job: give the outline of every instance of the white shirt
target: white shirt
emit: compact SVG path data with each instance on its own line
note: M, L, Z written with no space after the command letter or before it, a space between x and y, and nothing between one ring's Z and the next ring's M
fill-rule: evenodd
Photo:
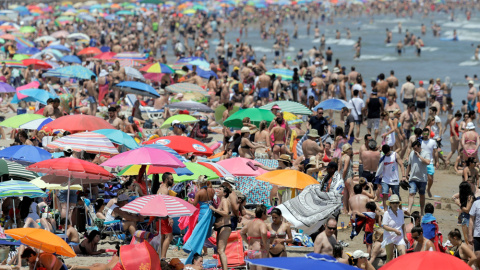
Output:
M431 158L431 160L430 164L434 164L434 157L433 153L434 149L437 149L437 143L435 140L431 139L430 139L427 141L423 140L421 143L421 147L423 151L426 151Z
M389 244L393 243L397 245L405 245L404 237L402 227L404 224L404 214L399 205L399 208L396 213L398 214L396 216L390 208L385 212L383 217L382 226L387 226L391 228L399 230L401 233L401 235L398 235L394 232L384 230L384 239L382 243L382 248Z
M480 237L480 201L478 200L474 202L469 213L470 215L475 217L474 222L475 227L474 228L473 237ZM470 225L472 225L471 223Z
M143 23L140 21L136 23L137 31L143 31Z
M363 114L362 113L362 110L365 106L365 104L363 100L357 97L354 97L348 102L352 105L353 109L351 112L355 120L359 120L359 115Z
M390 185L399 185L399 179L398 164L396 158L396 152L392 151L390 155L385 157L383 160L383 173L382 182L387 184Z

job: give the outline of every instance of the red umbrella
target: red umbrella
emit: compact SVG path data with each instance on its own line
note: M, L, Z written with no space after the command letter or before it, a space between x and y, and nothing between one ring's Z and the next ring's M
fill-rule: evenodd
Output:
M137 244L124 245L120 247L120 258L121 262L117 263L117 265L112 269L136 270L140 269L157 270L161 270L160 263L160 259L158 254L155 250L146 240L141 243Z
M101 118L95 116L87 115L66 115L68 116L63 116L51 122L43 127L49 128L53 130L65 130L73 133L75 132L92 131L102 129L116 129L110 124Z
M197 140L188 137L182 136L165 136L167 137L162 137L152 140L146 142L143 144L158 144L167 146L177 152L181 155L189 153L193 153L193 154L205 156L209 156L213 154L213 150L201 142ZM55 121L51 122L52 123Z
M89 54L95 55L100 54L102 53L100 49L95 47L88 47L84 49L82 49L79 53L78 51L77 55L91 55Z
M104 52L106 53L101 53L93 57L93 58L105 60L111 59L117 54L113 52Z
M44 61L36 59L27 59L20 61L26 66L33 65L33 68L36 69L49 69L53 68L51 65Z
M154 63L150 63L152 64L148 64L140 69L138 70L141 71L147 72L148 70Z
M423 252L415 252L400 256L394 259L388 263L381 267L382 270L429 270L448 269L465 270L469 270L473 269L460 259L448 254L440 252L432 251L425 251Z

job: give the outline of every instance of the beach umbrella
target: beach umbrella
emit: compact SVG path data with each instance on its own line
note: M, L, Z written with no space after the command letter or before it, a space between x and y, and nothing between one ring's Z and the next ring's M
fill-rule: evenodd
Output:
M135 14L131 11L127 10L120 10L122 11L118 11L114 14L119 15L127 15L125 16L129 15L131 15Z
M218 163L204 162L198 162L198 164L200 164L210 169L216 173L219 177L234 177L233 175L220 165Z
M71 147L75 151L79 152L84 151L89 153L113 155L118 154L118 150L106 136L101 134L90 132L81 132L59 138L49 143L45 148L55 149L59 149L63 150L67 147Z
M417 270L429 270L446 269L467 270L472 268L469 265L460 259L452 255L440 252L430 251L425 251L421 252L415 252L406 254L396 258L382 266L382 270L384 269L389 270L402 270L406 269Z
M25 54L15 54L12 59L14 60L21 61L27 59L28 59L31 57Z
M33 66L33 69L39 70L40 69L51 69L52 67L51 65L44 61L36 59L26 59L21 62L26 66Z
M0 82L0 93L12 93L16 92L15 88L14 88L10 85L6 83L2 82Z
M41 118L39 119L33 120L19 126L20 129L37 130L41 130L41 129L44 125L53 121L55 119L51 118Z
M174 72L174 70L172 68L165 64L160 63L156 63L152 65L146 70L146 72L151 73L156 73L173 74Z
M205 176L209 180L218 179L219 177L214 171L202 165L197 163L196 163L189 162L185 163L187 169L194 173L191 175L180 175L182 176L175 174L173 175L175 184L176 183L197 180L201 175Z
M15 40L17 44L16 43L17 48L26 47L35 47L35 44L29 40L21 36L15 36Z
M55 45L51 45L45 48L48 49L53 49L61 51L71 52L71 50L67 47L63 45L59 44L53 44Z
M291 81L293 78L294 71L287 69L273 69L266 72L267 75L271 75L275 74L277 76L281 76L283 81L284 80L287 81ZM303 78L300 77L300 81L304 83Z
M36 28L31 26L24 26L20 28L19 31L21 33L32 33L36 32Z
M45 105L47 105L47 103L48 99L53 98L51 99L58 98L57 94L52 94L52 93L46 90L42 89L25 89L27 90L22 90L18 92L27 97L19 99L18 95L13 98L11 102L12 104L16 104L17 103L21 100L28 102L39 102Z
M311 176L299 171L295 170L274 170L276 171L271 171L256 177L257 180L268 182L268 183L280 186L300 189L304 189L307 186L313 184L319 184L319 182Z
M143 76L144 80L151 80L149 81L160 83L162 79L165 74L161 73L144 73ZM168 76L168 80L172 82L169 75L168 74L165 76Z
M297 102L291 101L274 101L260 107L260 109L271 110L271 109L274 105L278 105L280 108L282 112L289 112L294 114L305 115L311 115L312 111L302 104Z
M86 47L88 48L83 49L76 54L79 55L95 55L100 54L102 53L99 48L95 47Z
M143 143L144 145L157 144L167 146L182 155L188 153L192 153L196 155L209 156L213 154L213 150L212 150L207 146L203 143L199 141L189 137L181 136L165 136L153 140L147 141Z
M113 52L103 52L105 53L101 53L93 57L93 58L97 59L106 60L111 59L117 54Z
M33 198L38 197L47 197L47 194L39 188L33 184L29 182L25 181L14 180L5 181L0 183L0 198L15 197L21 197L25 196Z
M82 62L77 56L73 55L68 55L63 57L59 60L67 63L72 63L81 64Z
M97 20L94 17L89 14L85 13L81 13L78 17L84 20L91 22L95 22Z
M31 180L37 178L38 176L37 174L27 170L24 166L18 163L1 159L0 160L0 176L7 175L8 175L9 178L13 177L18 178Z
M4 35L0 35L0 39L1 38L5 40L15 40L15 36L14 36L10 34L2 34Z
M304 122L303 119L302 119L291 113L287 112L282 112L283 116L283 118L287 121L288 125L295 125L295 124Z
M274 258L254 259L247 259L246 261L251 264L269 268L281 269L294 270L317 269L340 270L354 270L358 268L339 262L333 257L325 254L310 253L305 255L305 257L278 257Z
M182 156L177 152L171 148L170 147L159 144L149 144L141 146L143 147L159 149L163 150L171 154L177 158L182 162L188 162L188 160L183 156Z
M18 50L17 49L17 53L22 54L31 55L39 53L41 51L37 48L33 47L24 47ZM14 59L20 61L24 59L15 59L14 57Z
M125 69L125 75L126 73L127 77L130 77L144 81L145 81L145 78L137 69L127 66L123 69Z
M57 61L63 57L64 55L60 51L53 49L46 49L42 51L31 56L31 58L38 59L42 60L43 56L51 56L53 61Z
M270 123L276 117L271 111L267 110L260 109L254 108L249 108L247 109L240 110L233 114L225 120L224 125L228 127L241 128L243 127L243 122L242 122L245 117L250 117L251 123L259 127L260 122L264 120Z
M317 112L318 108L322 108L325 110L335 110L339 111L342 110L343 107L348 107L346 108L352 109L353 107L351 104L343 100L334 98L332 99L328 99L323 101L312 109Z
M163 174L167 172L172 173L172 174L181 176L184 175L193 175L193 172L192 172L185 167L186 168L173 168L158 166L151 165L147 165L145 173L148 175L155 174ZM139 175L140 172L143 165L129 165L125 167L121 170L121 171L117 173L117 176L135 176Z
M93 72L85 67L79 65L75 65L73 66L69 66L52 70L49 71L43 74L44 77L50 77L48 76L55 77L73 78L82 79L91 79L92 76L96 76Z
M14 128L19 128L20 125L24 124L33 120L40 119L40 118L44 119L45 118L43 115L33 114L23 114L19 115L16 115L8 118L0 123L0 126Z
M120 209L122 210L131 213L139 214L144 216L169 217L175 217L190 216L195 212L197 208L191 204L184 200L180 198L167 195L159 194L154 195L148 195L140 197L125 205Z
M257 161L245 158L238 157L236 158L232 158L217 162L221 166L230 173L235 176L259 176L267 172L267 171L253 165L258 165L262 164ZM255 171L254 168L258 168Z
M11 60L5 60L0 62L5 63L6 67L16 68L25 68L25 66L21 61Z
M95 133L101 134L108 138L110 141L114 143L119 145L123 145L128 148L131 149L135 149L139 147L139 146L133 137L132 137L126 133L120 130L114 129L102 129L93 131Z
M160 96L155 89L151 86L147 84L141 82L129 81L125 81L115 85L115 87L125 92L139 95L153 97L155 98Z
M14 161L21 164L29 164L34 163L48 159L49 159L53 156L49 152L41 148L35 146L27 145L14 145L16 146L11 146L4 149L0 151L0 158L7 160Z
M70 246L62 239L58 236L48 231L43 229L31 228L18 228L16 229L5 230L5 234L13 238L13 239L21 241L25 245L53 254L70 257L74 257L77 255Z
M162 124L161 128L169 128L174 120L178 121L183 124L188 124L195 123L199 121L198 119L190 115L178 114L180 115L175 115L169 118Z
M58 184L51 184L47 183L39 177L35 179L34 179L29 182L30 183L36 186L41 189L56 190L66 190L69 188L68 187ZM82 186L77 184L78 185L72 185L70 186L70 190L79 190L79 191L83 190Z
M57 31L51 34L50 36L57 39L62 38L66 38L69 34L70 33L64 30L59 30L61 31Z
M141 147L130 151L124 152L109 159L100 165L102 166L111 167L123 167L129 165L150 165L165 166L173 168L184 167L186 166L177 158L173 155L163 150L152 148L145 147Z
M197 92L206 95L207 93L203 88L195 84L187 83L175 83L177 84L170 85L165 88L165 90L172 92L178 93L193 92Z
M65 130L71 132L71 133L87 131L93 131L101 129L116 129L110 124L101 118L95 116L87 115L83 115L69 115L60 117L49 123L44 126L44 128L48 128L54 130Z
M118 59L127 59L142 60L146 59L146 55L144 53L132 52L122 52L120 53L119 53L113 58Z
M210 113L215 111L206 105L198 102L192 101L180 101L182 102L178 102L172 103L166 106L167 107L171 109L176 109L193 111Z
M156 5L161 4L165 1L159 0L140 0L140 3L145 4L154 4Z
M55 41L56 39L55 37L49 36L42 36L40 37L35 39L34 42L48 42Z

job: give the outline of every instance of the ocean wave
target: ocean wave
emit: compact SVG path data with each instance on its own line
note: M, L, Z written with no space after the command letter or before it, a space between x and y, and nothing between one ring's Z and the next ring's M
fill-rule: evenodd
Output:
M333 44L341 46L353 46L356 42L355 40L349 39L335 39L329 38L325 40L327 45Z
M468 61L464 61L460 63L459 62L459 66L475 66L480 64L480 62L479 61L475 61L469 60Z

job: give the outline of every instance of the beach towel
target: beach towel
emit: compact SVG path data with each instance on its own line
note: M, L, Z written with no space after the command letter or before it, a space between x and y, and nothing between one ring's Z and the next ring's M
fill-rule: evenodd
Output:
M190 237L183 247L183 250L189 254L186 261L186 264L192 264L194 253L202 254L202 250L206 239L210 237L212 233L212 229L214 218L212 214L212 210L209 208L210 204L205 202L200 202L200 209L197 223Z
M308 139L307 134L305 134L298 142L296 148L297 156L302 156L303 154L302 146L304 141Z
M302 229L304 233L309 235L317 231L326 221L329 217L337 215L340 213L342 199L342 195L336 192L321 192L321 185L309 185L296 197L276 207L282 212L282 216L298 229Z
M270 205L270 192L272 188L271 184L267 182L257 180L253 177L241 176L243 177L235 177L236 189L246 196L247 204L259 204Z
M187 217L187 216L179 218L179 228L182 230L188 229L186 233L183 238L184 243L186 243L190 237L198 221L198 219L200 208L200 204L197 204L197 209L194 213L193 215Z
M101 103L101 102L104 98L106 94L107 94L109 89L109 85L107 84L103 85L99 85L99 89L98 102Z

